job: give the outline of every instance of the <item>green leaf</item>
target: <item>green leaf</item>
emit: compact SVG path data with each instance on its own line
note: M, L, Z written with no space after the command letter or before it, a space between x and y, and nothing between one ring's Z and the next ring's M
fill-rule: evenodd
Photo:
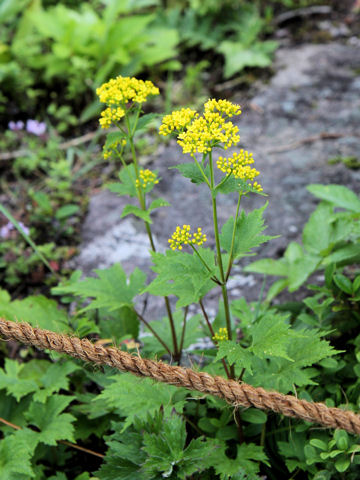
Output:
M0 316L8 320L18 322L27 322L34 326L58 332L71 332L66 312L64 310L60 310L56 301L49 299L41 295L37 296L30 296L22 300L16 300L10 303L10 297L3 297L0 306Z
M269 258L267 259L261 259L257 261L253 262L245 267L244 271L248 272L261 273L271 275L287 277L289 272L287 263L282 259L276 260Z
M245 421L254 424L264 424L267 420L267 414L264 412L260 410L254 408L250 408L241 412L241 419Z
M215 449L212 442L207 442L200 438L191 440L190 444L185 449L186 435L185 421L179 415L174 412L167 416L164 416L161 430L157 433L144 433L144 445L143 449L148 456L143 466L143 470L151 475L162 474L162 477L169 477L176 473L176 478L185 480L191 475L196 472L200 472L206 468L207 464L207 458Z
M124 196L137 197L137 191L135 186L135 182L136 178L135 168L133 164L128 165L120 170L119 175L120 182L109 183L105 185L110 191L119 195L120 196Z
M333 206L330 205L322 201L310 217L304 228L303 235L303 242L305 249L309 252L326 256L336 244L350 235L353 228L353 220L345 218L335 218L333 212Z
M231 365L234 364L239 368L243 369L244 368L248 371L252 373L252 368L253 354L247 349L242 347L234 341L227 340L229 341L222 341L219 343L218 350L216 358L218 360L226 357Z
M106 142L105 140L104 148L107 149L117 142L121 142L121 140L126 139L126 137L123 132L118 131L114 131L116 132L109 132L106 137Z
M30 425L34 425L40 429L39 440L45 444L55 446L58 440L68 440L74 443L74 429L73 422L77 419L69 413L60 413L67 407L74 397L61 395L56 395L47 399L46 403L32 402L27 412L24 414Z
M164 199L162 198L156 198L158 199L153 200L150 205L148 209L149 212L151 212L156 209L162 207L166 207L172 205Z
M7 393L14 396L18 402L22 397L34 392L38 389L38 385L35 381L31 379L21 378L21 373L25 366L25 364L21 364L14 360L9 359L5 357L5 365L4 369L0 369L0 389L6 389Z
M159 296L164 296L175 295L178 297L177 308L197 302L202 297L215 285L210 279L216 272L214 254L212 250L199 247L197 250L210 269L210 273L205 267L196 254L190 254L183 252L168 250L166 254L156 253L151 253L154 266L152 267L153 271L157 273L157 276L144 291Z
M121 219L128 215L132 214L139 218L140 218L146 222L151 224L152 222L149 211L145 211L138 207L134 205L126 205L123 210L121 215Z
M303 258L299 258L289 265L289 273L288 277L289 281L289 286L288 288L290 292L297 290L307 279L318 267L321 261L320 257L312 255L304 255Z
M55 214L55 218L59 220L63 220L78 213L79 209L79 205L69 204L62 207L61 207L57 210Z
M100 308L107 308L110 312L126 306L132 308L133 304L133 298L139 294L143 287L145 282L146 276L141 270L135 268L128 281L125 273L120 264L114 264L113 266L103 270L94 270L99 278L90 278L68 285L56 287L52 291L56 294L64 295L70 293L80 297L85 300L89 297L94 298L89 305L82 309L81 312Z
M279 44L275 41L259 42L255 42L250 46L245 45L241 42L235 42L227 40L221 42L217 49L217 50L225 56L225 62L224 75L226 79L241 71L246 67L266 67L272 64L272 54Z
M292 358L288 354L288 347L293 338L301 335L290 328L287 315L274 314L268 313L260 319L257 323L253 325L251 331L252 339L252 343L249 349L250 351L260 358L279 357L292 361Z
M236 458L229 458L226 453L227 447L225 443L224 443L212 453L210 460L211 464L215 469L216 473L219 475L221 480L229 480L236 477L233 476L240 474L240 478L245 478L249 476L248 478L254 478L250 476L259 472L261 462L269 465L266 454L264 453L263 448L252 443L237 445L237 453Z
M146 420L148 414L152 415L163 407L165 412L170 412L173 407L181 413L184 404L185 390L183 396L179 400L179 393L176 387L155 382L148 378L142 379L135 377L131 374L124 373L109 377L113 382L104 388L99 397L106 405L110 409L114 409L122 416L126 416L122 431L126 430L134 421L136 417L141 420ZM177 401L172 400L177 393Z
M342 457L335 461L335 467L338 472L345 472L348 468L349 467L351 462L349 457L343 456Z
M136 131L138 132L146 130L155 122L153 121L159 118L163 116L160 114L153 113L149 113L141 116L138 121Z
M190 179L192 183L199 184L206 182L198 167L194 162L188 162L190 163L186 163L175 165L177 166L170 167L171 169L175 168L175 169L179 170L182 175L183 176ZM208 165L205 169L205 174L208 178L209 174L209 169Z
M273 236L262 235L261 233L266 227L264 224L263 213L267 206L267 202L263 207L254 210L247 215L243 210L237 220L233 254L233 258L239 258L249 254L253 248L257 247L275 237ZM221 246L226 252L230 253L231 247L232 236L234 225L234 218L230 217L228 221L223 226L220 237Z
M32 464L31 459L34 451L38 443L37 438L38 434L30 429L24 428L14 432L0 440L0 478L6 480L27 480L36 476L32 468Z
M100 469L94 474L101 480L145 480L140 470L141 466L145 460L146 456L141 449L142 445L142 434L128 431L120 433L124 424L112 422L112 429L115 433L113 435L105 437L108 448L106 455Z
M42 388L37 390L33 397L34 401L37 401L41 403L44 403L48 397L52 395L53 393L58 392L62 389L67 391L69 388L69 375L79 369L81 368L72 361L65 361L52 364L47 363L47 368L45 373L39 378L39 382Z
M307 368L323 359L334 355L338 353L329 343L321 338L323 334L314 329L310 330L297 330L295 335L288 341L287 354L292 361L282 358L261 359L256 357L252 360L252 364L254 375L245 372L244 380L249 383L255 386L261 386L266 389L274 389L286 393L293 391L294 385L303 386L316 384L311 378L319 373L314 369Z
M353 291L353 287L352 283L350 279L344 275L340 273L336 273L333 277L333 280L340 290L351 295Z
M334 252L324 259L323 263L326 265L332 264L330 263L342 264L359 263L360 259L359 243L347 245L336 250Z
M131 335L132 338L137 338L139 333L139 319L133 308L126 306L110 312L106 309L99 309L99 322L100 336L103 338L108 338L112 339L117 343L119 339L127 335Z
M360 200L358 196L353 192L346 187L339 185L327 185L313 184L306 187L312 194L321 199L331 203L335 206L349 210L353 212L360 213Z

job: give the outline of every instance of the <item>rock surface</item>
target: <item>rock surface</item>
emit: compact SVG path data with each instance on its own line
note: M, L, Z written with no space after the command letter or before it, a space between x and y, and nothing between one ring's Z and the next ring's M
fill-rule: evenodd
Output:
M234 102L241 104L243 112L239 119L241 146L254 152L255 167L261 172L259 180L268 196L269 206L266 212L268 228L265 233L282 236L259 249L259 255L278 258L291 240L301 241L301 229L318 201L305 189L310 183L334 183L346 185L359 194L360 170L350 170L344 164L330 165L328 160L335 157L360 157L360 49L356 46L335 44L307 45L278 51L275 66L276 73L268 85L261 85L253 98L244 105L241 98L232 98ZM103 268L119 261L129 273L136 266L149 270L150 261L147 238L142 223L133 217L119 218L126 200L104 190L91 198L88 215L83 227L83 243L75 265L87 275L95 268ZM208 235L211 244L214 240L210 227L212 222L210 198L206 187L193 185L169 167L189 160L183 156L179 147L174 140L169 146L161 148L150 167L158 170L162 180L153 192L171 202L172 206L155 211L153 229L159 251L167 249L167 240L178 224L185 223L202 227ZM242 268L236 267L230 290L232 295L238 297L243 295L250 300L257 299L262 281L260 276L240 273ZM221 225L235 211L236 199L234 195L219 195L219 216ZM162 299L154 299L146 305L148 318L158 317L163 311ZM253 195L243 201L243 207L248 210L261 206L266 201L264 197ZM215 306L210 297L210 306Z

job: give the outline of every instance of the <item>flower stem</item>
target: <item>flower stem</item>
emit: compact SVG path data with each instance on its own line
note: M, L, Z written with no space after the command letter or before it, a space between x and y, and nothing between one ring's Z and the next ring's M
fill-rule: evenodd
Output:
M135 171L136 177L140 186L137 189L139 203L143 211L146 211L145 192L142 190L140 182L139 171L137 157L134 143L133 138L135 131L141 107L139 107L133 130L131 130L129 119L127 115L125 115L125 120L128 131L128 137L132 155ZM165 296L164 299L168 317L169 319L172 338L174 351L173 352L173 356L175 361L179 361L179 353L176 333L175 326L170 304L168 297ZM152 234L150 225L148 222L144 221L151 248L153 252L156 252L156 249Z
M229 277L231 270L233 262L233 258L232 257L234 248L236 232L237 221L239 212L240 205L242 194L242 192L239 192L239 194L236 212L233 229L231 245L230 250L229 262L227 270L225 277L227 282Z
M228 336L229 340L232 340L232 335L230 313L226 284L222 260L220 241L217 212L216 197L214 193L214 174L212 160L212 154L210 151L209 156L210 173L211 183L211 191L213 214L213 218L215 237L218 263L222 285L221 285L224 304L226 323L227 328L228 332Z

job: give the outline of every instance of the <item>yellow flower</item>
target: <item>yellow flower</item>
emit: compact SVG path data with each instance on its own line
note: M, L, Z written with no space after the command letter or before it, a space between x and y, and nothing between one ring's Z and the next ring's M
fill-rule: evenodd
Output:
M113 105L122 105L122 106L131 101L135 103L142 103L146 101L148 96L153 95L159 95L159 89L150 81L145 81L134 78L119 76L104 84L96 90L97 95L99 96L100 102L104 103L110 106Z
M234 115L239 115L241 114L241 110L239 105L234 104L231 102L227 100L219 99L221 100L210 99L205 103L204 108L205 112L211 112L218 111L219 113L223 113L229 117L231 117Z
M239 142L240 138L238 134L238 127L233 125L232 122L226 122L224 118L218 113L214 112L205 112L203 116L194 119L187 127L185 131L179 134L178 139L178 143L182 148L184 153L206 153L210 152L212 148L220 143L223 143L224 150Z
M172 236L168 241L172 250L182 250L182 245L197 245L201 246L207 239L206 235L202 233L202 229L199 227L196 232L192 235L190 225L183 225L182 228L178 225Z
M101 113L101 117L99 122L102 128L106 129L110 127L113 122L118 122L125 114L125 113L124 109L120 107L114 108L109 107L102 111Z
M189 108L182 108L181 110L175 111L170 114L163 117L162 124L159 129L159 134L165 136L169 135L171 133L175 130L182 131L194 118L198 116L197 112Z
M228 340L228 333L227 328L220 328L218 332L216 333L215 334L212 338L214 341L219 342L223 341Z
M233 174L235 178L238 178L247 181L252 181L258 176L260 172L249 166L254 163L253 154L245 150L241 149L239 153L234 153L232 157L224 158L220 156L217 162L217 167L223 172L227 174ZM261 185L254 181L252 187L259 192L263 191Z
M111 157L113 153L121 154L123 149L127 142L124 138L120 140L115 140L114 142L109 145L105 147L104 145L103 150L103 156L105 160L110 158Z
M140 183L142 188L146 188L150 184L154 185L159 183L159 181L155 173L148 169L144 169L146 170L140 170L139 174L140 180L140 182L137 178L136 183L136 187L139 187Z

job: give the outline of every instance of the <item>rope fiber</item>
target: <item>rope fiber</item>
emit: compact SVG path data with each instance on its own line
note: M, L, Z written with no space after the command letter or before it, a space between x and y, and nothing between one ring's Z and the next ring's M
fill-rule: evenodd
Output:
M109 366L125 372L129 372L140 377L148 377L157 381L220 397L233 406L252 407L283 414L288 417L298 418L310 422L320 424L326 427L343 429L351 433L360 435L360 417L351 411L328 407L324 404L302 400L290 395L286 395L273 391L267 391L260 387L256 388L244 383L240 383L217 376L213 376L205 372L197 372L191 369L177 366L172 366L162 362L143 358L121 351L114 347L105 347L94 344L88 340L33 327L26 323L16 323L0 318L0 336L7 340L13 340L42 349L49 349L60 353L64 353L87 362Z

